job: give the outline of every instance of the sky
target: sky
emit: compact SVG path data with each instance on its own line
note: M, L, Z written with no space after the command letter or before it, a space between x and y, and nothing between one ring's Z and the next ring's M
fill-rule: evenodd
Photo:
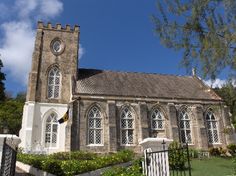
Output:
M1 59L4 65L3 71L6 75L6 79L5 84L7 92L11 92L14 96L18 92L26 91L28 74L30 70L36 30L37 21L41 20L45 23L50 22L54 25L59 22L64 26L67 24L80 26L79 68L89 68L119 71L136 72L154 73L180 75L187 75L186 70L179 65L183 53L166 48L160 44L158 37L154 34L154 25L150 17L156 13L156 0L98 0L4 0L0 0L0 49ZM226 77L223 73L214 83L213 87L222 85L225 81ZM209 85L212 81L206 80Z

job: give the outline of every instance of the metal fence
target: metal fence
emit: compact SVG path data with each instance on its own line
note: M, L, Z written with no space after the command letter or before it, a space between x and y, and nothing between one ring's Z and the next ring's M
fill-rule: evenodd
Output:
M3 176L14 176L15 174L15 168L16 160L17 148L13 148L15 147L12 145L8 142L7 142L6 138L4 138L2 154L1 167L0 175Z
M173 147L169 149L165 149L165 143L163 143L163 150L154 152L149 149L145 150L144 156L145 158L144 164L143 166L144 170L144 174L147 176L191 176L191 167L189 155L188 144Z

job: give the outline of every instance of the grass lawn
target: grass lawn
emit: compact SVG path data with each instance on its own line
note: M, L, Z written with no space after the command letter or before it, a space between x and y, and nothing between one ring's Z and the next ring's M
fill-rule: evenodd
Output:
M233 174L233 159L220 158L216 157L211 157L213 158L198 160L200 159L195 159L191 160L192 172L192 176L229 176Z

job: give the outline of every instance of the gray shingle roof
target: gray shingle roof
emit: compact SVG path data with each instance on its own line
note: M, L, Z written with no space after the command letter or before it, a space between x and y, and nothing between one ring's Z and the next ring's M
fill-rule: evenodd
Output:
M198 79L193 77L187 76L159 75L161 74L136 73L126 72L119 72L109 71L90 69L79 69L79 76L77 82L76 88L76 92L80 94L93 95L103 95L120 96L137 97L160 98L192 99L211 100L220 100L222 99L218 96Z

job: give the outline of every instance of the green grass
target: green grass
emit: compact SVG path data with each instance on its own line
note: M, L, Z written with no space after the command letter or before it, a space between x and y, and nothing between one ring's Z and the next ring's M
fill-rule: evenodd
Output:
M192 176L232 176L233 174L233 159L224 158L216 157L211 157L213 158L198 160L200 159L194 159L191 161L192 171Z

